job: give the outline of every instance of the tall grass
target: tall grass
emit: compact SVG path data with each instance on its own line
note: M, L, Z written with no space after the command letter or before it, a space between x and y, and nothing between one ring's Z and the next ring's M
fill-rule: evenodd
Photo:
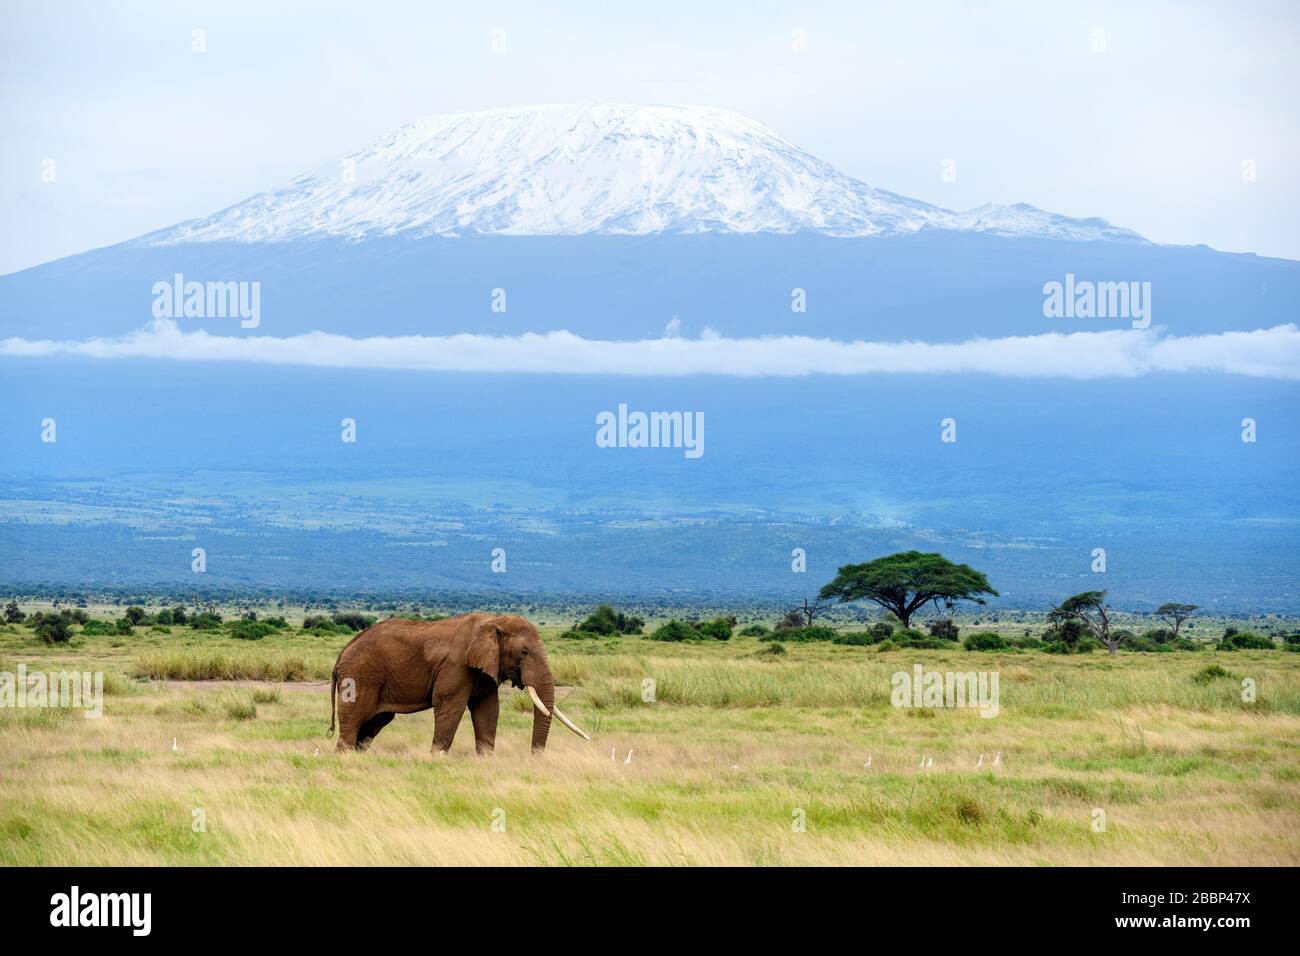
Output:
M228 650L181 649L169 651L154 651L141 653L131 669L131 675L141 679L203 680L249 680L282 681L329 680L335 659L333 655L299 653Z

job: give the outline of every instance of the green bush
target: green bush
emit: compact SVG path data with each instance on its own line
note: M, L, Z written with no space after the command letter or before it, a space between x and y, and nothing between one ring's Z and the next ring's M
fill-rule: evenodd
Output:
M942 618L930 623L928 627L929 633L932 637L950 641L958 641L959 629L951 619L946 618Z
M568 629L559 635L560 639L593 640L597 640L604 635L591 631L572 629Z
M1270 638L1252 633L1240 632L1232 635L1225 639L1224 643L1229 644L1236 650L1252 649L1273 650L1276 646Z
M771 633L769 629L765 625L759 624L751 624L740 630L738 634L745 637L760 637L765 636Z
M1021 636L1023 637L1010 638L1007 642L1009 647L1023 649L1042 650L1045 646L1044 642L1039 638L1031 636Z
M363 630L373 625L378 620L374 617L355 612L340 612L332 615L333 624L339 625L351 631L356 632Z
M882 641L891 637L894 631L894 625L885 621L874 623L869 630L878 641Z
M898 649L898 646L892 640L886 639L876 646L879 652L892 651Z
M197 630L214 630L221 626L222 620L221 616L213 612L204 611L191 616L188 621L190 628Z
M611 605L602 604L574 629L581 631L586 631L605 636L612 636L618 634L641 634L645 623L641 618L627 615L614 609Z
M1231 678L1235 676L1218 664L1212 664L1205 667L1192 677L1193 682L1199 684L1208 684L1220 679Z
M723 641L731 640L732 632L732 625L730 620L726 618L717 618L696 626L696 631L701 638Z
M1145 635L1137 636L1130 636L1126 638L1121 646L1122 650L1133 652L1157 652L1168 649L1167 645L1162 644Z
M651 640L677 642L695 638L699 635L692 626L674 619L670 620L649 635Z
M787 648L781 642L773 642L767 644L762 648L755 652L756 655L771 656L787 655Z
M117 627L116 622L107 621L95 619L90 619L83 626L83 634L90 636L103 636L115 634Z
M134 626L144 624L146 620L147 615L143 607L135 606L130 606L125 610L124 619Z
M254 620L241 619L230 624L229 630L232 637L241 640L260 640L269 635L276 632L276 628L267 622Z
M834 639L833 643L837 645L848 646L869 646L875 644L876 640L870 632L850 632L838 636Z
M71 639L72 633L70 619L62 615L52 614L47 615L41 614L35 625L35 633L47 644L66 643Z
M963 645L967 651L993 651L1006 649L1008 645L1005 639L995 632L981 632L969 635L964 639Z
M833 642L838 635L831 627L815 626L809 627L785 628L773 632L766 640L778 640L799 643L813 641L822 641Z

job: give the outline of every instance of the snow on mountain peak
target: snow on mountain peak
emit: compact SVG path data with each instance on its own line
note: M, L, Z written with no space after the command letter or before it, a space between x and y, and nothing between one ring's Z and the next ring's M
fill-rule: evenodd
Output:
M258 242L332 236L357 239L403 233L415 236L483 234L530 235L813 232L836 236L904 235L929 227L1022 236L1143 241L1136 234L1096 219L1076 220L1024 206L986 206L961 214L868 186L795 147L759 122L717 107L603 105L549 105L430 116L408 124L330 167L298 177L282 190L257 195L204 219L189 221L144 238L151 244L208 241Z

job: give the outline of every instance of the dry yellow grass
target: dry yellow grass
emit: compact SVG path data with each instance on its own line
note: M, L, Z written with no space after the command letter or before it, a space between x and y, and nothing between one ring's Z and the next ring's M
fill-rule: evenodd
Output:
M591 744L556 729L544 758L527 754L527 704L507 701L493 759L475 759L467 720L448 758L430 756L431 715L399 716L368 753L336 757L326 736L328 695L287 685L254 705L252 687L139 685L109 699L104 718L0 710L0 862L7 864L821 864L1296 865L1300 859L1300 655L1264 651L1216 657L1235 677L1203 685L1191 679L1210 654L1061 658L1035 653L991 654L797 646L777 661L756 657L757 642L682 648L624 639L597 645L550 641L557 672L569 690L564 710L594 732ZM1002 714L983 720L970 711L894 709L889 703L889 675L919 660L928 668L1000 670ZM1237 676L1255 677L1260 695L1254 705L1240 701ZM645 678L655 680L656 702L641 700ZM1105 832L1092 829L1096 810L1105 812ZM194 832L195 810L204 811L206 830ZM93 662L94 646L71 652Z

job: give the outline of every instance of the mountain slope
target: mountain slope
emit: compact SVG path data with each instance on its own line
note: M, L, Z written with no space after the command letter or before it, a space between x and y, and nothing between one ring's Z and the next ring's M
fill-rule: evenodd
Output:
M710 108L605 104L593 106L541 106L426 117L344 158L337 166L300 176L284 189L255 196L204 219L189 221L142 238L146 244L223 241L253 242L335 237L355 240L401 234L417 237L479 234L553 236L590 234L641 235L660 233L815 233L843 237L910 235L926 227L1022 237L1145 242L1139 235L1097 219L1077 220L1024 206L986 206L962 214L868 186L795 147L760 123L730 111Z

